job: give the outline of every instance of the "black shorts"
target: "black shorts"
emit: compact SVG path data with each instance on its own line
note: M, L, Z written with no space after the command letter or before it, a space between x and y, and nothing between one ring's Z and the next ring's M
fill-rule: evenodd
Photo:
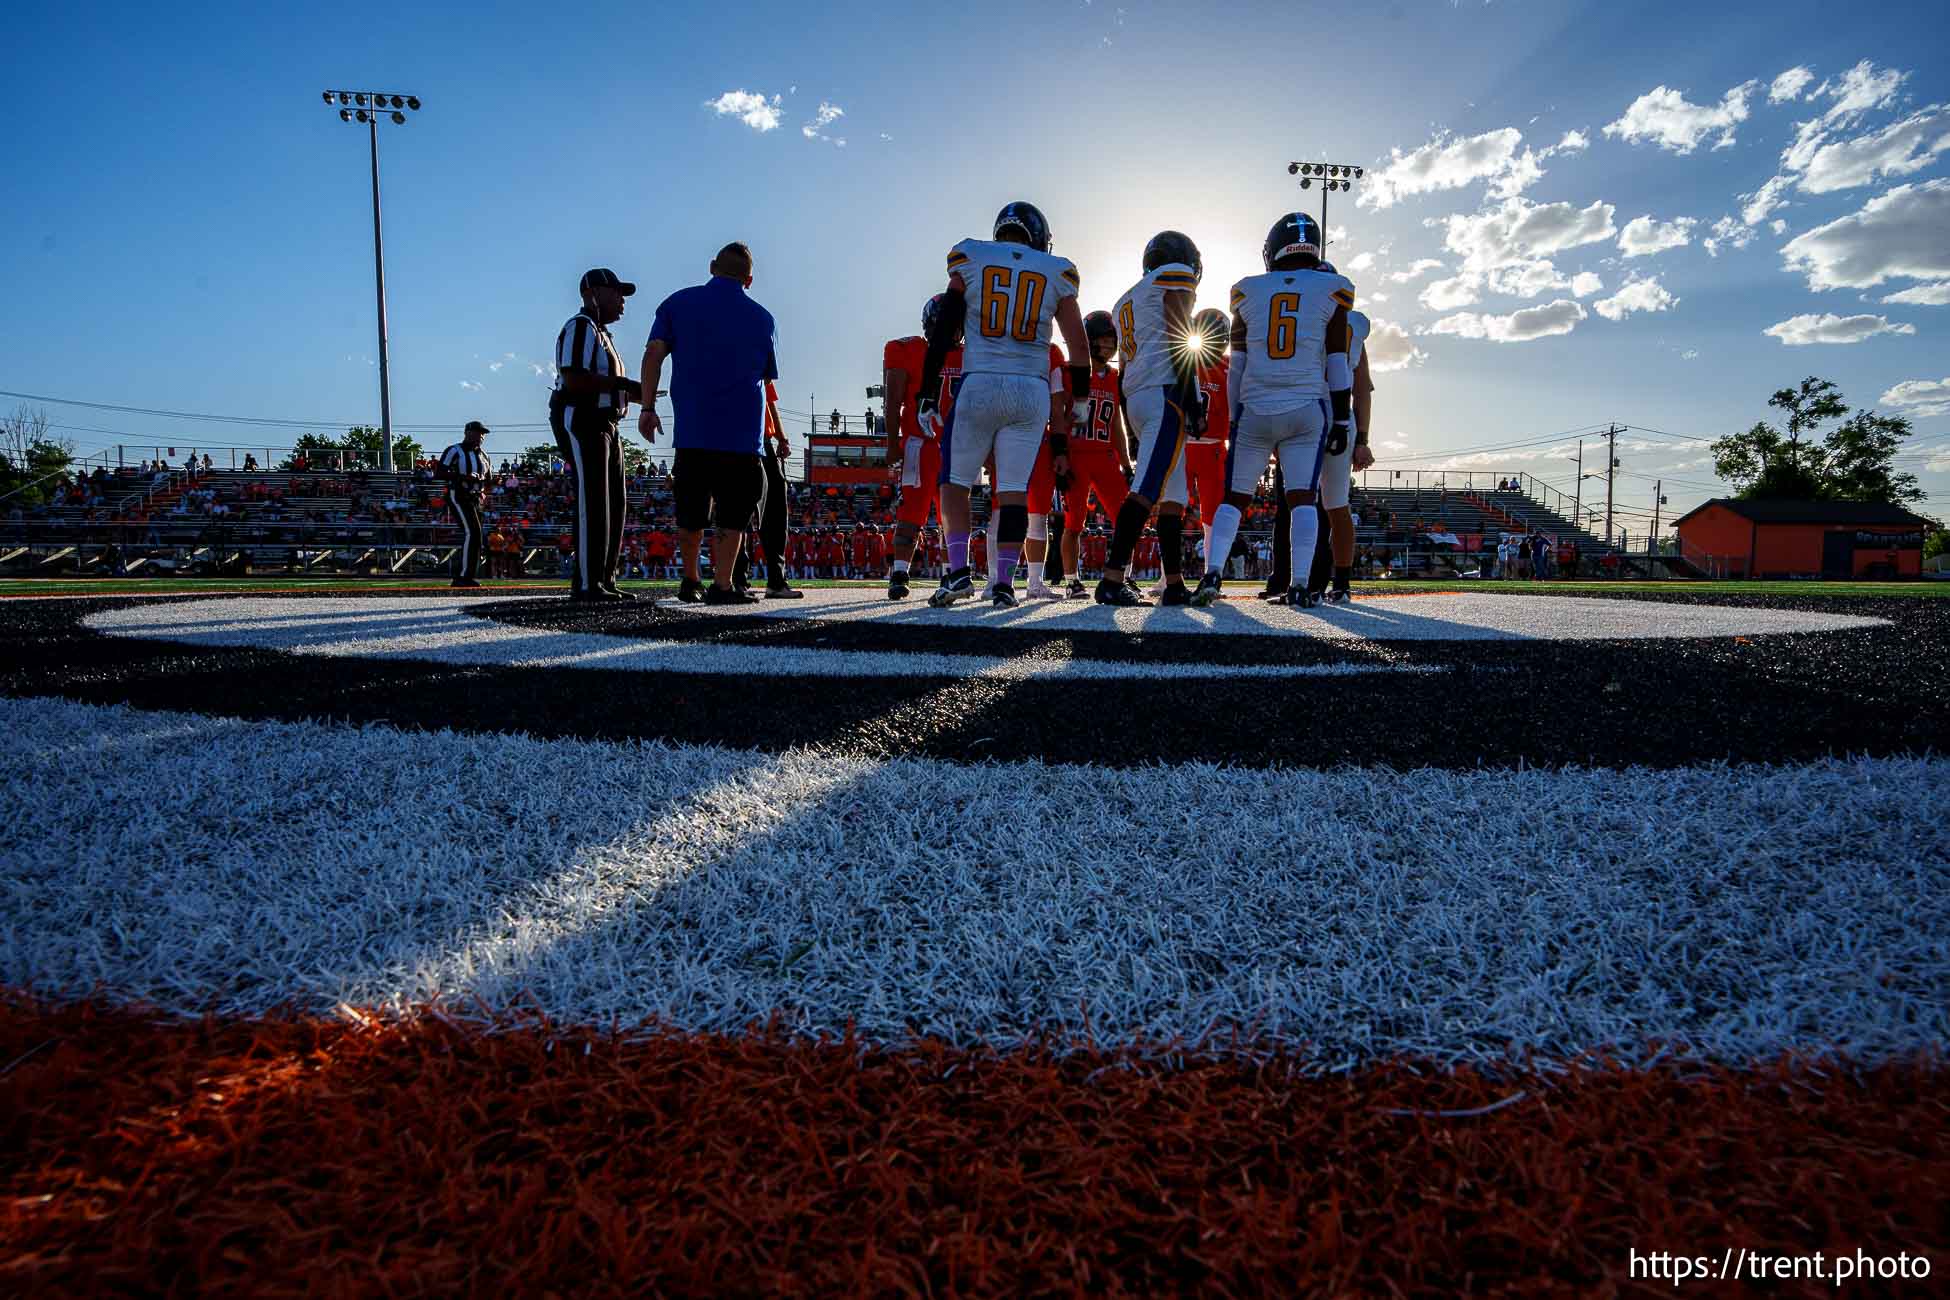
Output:
M676 450L673 467L673 491L678 528L697 532L712 523L719 529L746 530L765 492L765 474L759 455L693 448Z

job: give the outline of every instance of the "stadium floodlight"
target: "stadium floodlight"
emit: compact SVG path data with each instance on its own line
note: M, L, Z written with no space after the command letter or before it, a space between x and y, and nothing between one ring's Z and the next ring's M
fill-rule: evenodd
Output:
M377 126L387 116L395 125L403 125L407 117L401 106L416 111L422 106L418 97L387 93L326 90L321 95L328 107L337 104L340 121L367 125L369 139L374 241L374 258L382 444L381 472L394 472L394 441L390 409L390 377L380 193Z
M1331 192L1351 192L1354 181L1362 176L1364 169L1353 164L1321 163L1288 163L1289 175L1300 175L1299 185L1304 191L1313 188L1313 180L1318 177L1322 194L1322 203L1319 221L1323 244L1321 254L1324 260L1327 255L1326 243L1328 238L1327 202L1326 195Z

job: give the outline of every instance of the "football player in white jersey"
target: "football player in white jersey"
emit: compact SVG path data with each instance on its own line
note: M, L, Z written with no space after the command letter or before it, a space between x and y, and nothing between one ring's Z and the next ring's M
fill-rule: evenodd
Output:
M1353 441L1341 444L1338 453L1331 446L1322 463L1319 497L1327 515L1332 561L1332 585L1323 590L1326 579L1317 565L1312 576L1315 598L1325 603L1340 604L1351 600L1350 582L1355 550L1355 531L1349 504L1351 474L1372 466L1374 458L1369 447L1372 383L1364 345L1371 328L1369 320L1361 311L1349 311L1349 355L1353 377ZM1323 269L1332 273L1333 265L1323 263Z
M1094 595L1098 603L1125 606L1150 604L1124 580L1127 564L1154 507L1165 586L1162 605L1190 605L1182 574L1183 512L1188 497L1184 451L1187 439L1205 428L1204 399L1198 380L1199 349L1192 323L1194 298L1202 275L1202 260L1194 241L1178 231L1164 231L1149 240L1143 255L1144 277L1119 299L1112 313L1119 332L1125 419L1137 435L1137 454L1130 492L1119 510L1103 576Z
M1353 285L1341 275L1320 270L1321 233L1313 217L1291 212L1274 225L1263 246L1264 274L1246 277L1233 286L1231 300L1233 320L1228 388L1233 407L1226 475L1226 499L1214 518L1211 552L1220 557L1230 552L1246 507L1271 456L1278 455L1293 513L1289 548L1295 577L1284 602L1308 608L1317 603L1302 576L1310 570L1318 532L1314 502L1322 458L1352 439L1352 375L1348 354L1348 315L1354 304ZM1192 603L1204 607L1221 598L1221 577L1214 567L1203 578Z
M992 240L964 239L947 254L949 282L929 343L920 390L922 420L934 421L938 376L952 340L964 336L961 375L947 419L941 426L941 502L949 572L929 602L938 609L975 596L968 556L970 493L992 451L995 458L996 507L1000 512L998 546L990 558L992 574L1011 575L1028 531L1026 493L1047 429L1053 468L1059 479L1067 475L1067 437L1071 421L1071 397L1087 398L1090 372L1088 343L1076 298L1081 282L1072 262L1052 254L1049 223L1035 205L1013 201L996 216ZM1051 394L1049 376L1052 323L1062 331L1069 364L1070 393ZM1009 581L994 585L992 603L1006 609L1019 604Z

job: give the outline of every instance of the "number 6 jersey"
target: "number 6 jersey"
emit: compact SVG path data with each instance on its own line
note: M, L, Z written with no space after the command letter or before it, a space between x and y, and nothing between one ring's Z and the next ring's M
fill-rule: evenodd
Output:
M962 279L967 307L962 369L964 374L995 373L1029 376L1041 379L1047 375L1053 318L1061 299L1077 295L1081 280L1071 261L1018 243L971 239L960 241L948 254L947 270Z
M1354 306L1353 283L1339 274L1310 270L1283 270L1246 277L1232 287L1230 301L1234 319L1232 350L1245 352L1247 359L1242 393L1233 396L1245 411L1258 414L1278 414L1294 410L1326 396L1325 329L1338 308Z

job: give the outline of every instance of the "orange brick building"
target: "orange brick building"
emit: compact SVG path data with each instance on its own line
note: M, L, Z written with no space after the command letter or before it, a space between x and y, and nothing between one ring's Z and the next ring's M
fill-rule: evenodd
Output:
M1932 526L1930 521L1894 505L1796 500L1756 500L1712 499L1675 522L1683 554L1697 566L1713 574L1742 577L1912 578L1920 575L1924 535Z

